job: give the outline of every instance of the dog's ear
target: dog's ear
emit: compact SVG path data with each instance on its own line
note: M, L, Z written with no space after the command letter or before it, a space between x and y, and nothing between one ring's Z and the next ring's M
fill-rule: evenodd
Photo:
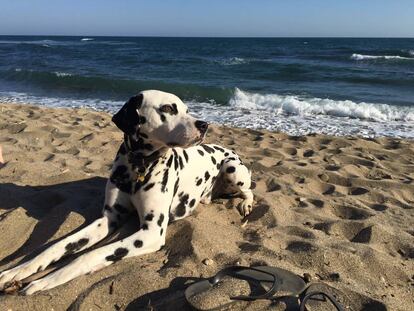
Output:
M137 110L141 107L143 99L143 94L138 94L138 95L131 97L124 105L112 118L112 120L118 128L122 130L125 134L129 135L134 133L136 128L139 124L141 119L139 115Z

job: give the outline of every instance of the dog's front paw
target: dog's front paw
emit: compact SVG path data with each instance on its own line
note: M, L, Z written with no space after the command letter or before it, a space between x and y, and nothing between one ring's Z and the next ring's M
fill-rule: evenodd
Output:
M248 216L252 211L253 205L251 201L249 200L244 200L239 204L238 209L241 215L244 217Z
M0 273L0 290L3 290L9 287L13 282L17 282L35 273L36 271L36 267L35 267L28 262L26 263Z
M20 291L21 294L26 295L31 295L37 292L39 292L48 289L48 282L44 279L40 279L30 283L24 288Z
M8 288L8 287L12 286L13 283L20 280L21 279L19 276L19 272L18 270L10 269L11 270L7 270L0 273L0 291L2 291Z

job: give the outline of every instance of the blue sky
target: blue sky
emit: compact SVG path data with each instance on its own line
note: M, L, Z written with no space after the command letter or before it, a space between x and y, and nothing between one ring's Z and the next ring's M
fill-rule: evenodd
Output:
M0 0L0 34L41 35L114 35L137 36L340 36L363 37L379 36L386 37L414 37L414 0L203 0L87 0Z

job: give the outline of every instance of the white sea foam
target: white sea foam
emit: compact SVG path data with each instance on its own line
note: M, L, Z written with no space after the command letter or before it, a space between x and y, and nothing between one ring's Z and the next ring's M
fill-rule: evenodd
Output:
M237 57L232 57L230 58L224 59L219 61L220 63L221 64L226 66L237 65L244 64L249 62L250 61L243 58Z
M414 56L414 50L409 50L408 54L409 52L409 55Z
M357 135L366 137L387 136L407 138L414 138L414 107L401 107L388 105L364 103L357 103L348 100L342 101L337 101L329 99L311 98L273 94L261 94L251 93L236 89L233 97L227 105L218 105L211 102L197 102L193 101L187 102L191 112L198 118L214 123L225 124L232 126L250 128L260 128L285 132L291 135L305 135L311 133L320 133L332 135ZM125 101L118 101L84 98L85 99L34 96L23 93L0 91L0 102L9 102L30 103L56 107L85 107L97 110L107 111L114 113L123 105Z
M357 54L355 53L351 55L351 59L360 61L361 60L376 60L380 59L391 60L414 60L414 58L408 57L404 57L396 55L371 55Z
M93 38L82 38L81 41L92 41L95 39Z
M54 72L54 74L58 77L65 77L72 76L72 74L63 72Z
M249 93L236 88L233 98L230 101L230 105L235 108L253 110L263 110L271 112L277 115L283 114L290 115L308 116L317 115L326 115L338 117L356 118L374 121L401 121L414 122L414 107L404 107L381 104L366 103L364 102L358 103L348 100L337 100L317 98L309 98L290 95L266 94Z

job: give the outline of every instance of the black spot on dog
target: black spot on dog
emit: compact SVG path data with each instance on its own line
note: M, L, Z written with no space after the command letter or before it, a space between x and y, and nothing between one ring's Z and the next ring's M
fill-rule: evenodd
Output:
M196 183L197 186L200 186L202 182L202 178L198 179L198 181Z
M129 181L130 176L127 167L123 165L118 165L113 172L110 177L110 181L116 185L118 189L122 191L127 193L131 193L132 184L130 180Z
M160 231L160 236L162 236L164 231L164 229L162 227Z
M166 121L166 118L164 114L160 114L161 121L164 122Z
M143 224L141 228L143 230L148 230L148 225L147 224Z
M159 161L159 159L158 159L154 161L151 165L148 170L149 173L152 173L153 170L158 163Z
M201 150L197 149L198 153L202 156L204 156L204 152Z
M216 151L212 148L206 145L201 145L201 146L207 153L211 153L210 154L215 152Z
M174 157L173 156L174 160L174 168L176 172L177 170L179 165L178 160L178 155L176 151L176 150L173 149Z
M167 162L167 164L166 164L168 168L171 167L173 159L173 155L171 155Z
M137 248L141 248L143 246L143 242L140 240L135 240L134 242L134 246Z
M144 191L147 191L154 187L155 183L151 183L147 185L144 189Z
M122 214L126 214L129 213L128 209L123 206L120 204L115 204L114 206L115 210Z
M189 205L191 208L195 205L195 201L197 200L193 199L192 199L189 204Z
M224 155L225 156L227 157L228 155L229 157L229 153L227 152L225 152Z
M157 225L161 227L164 220L164 215L165 214L161 213L157 222Z
M226 151L220 147L216 146L213 146L213 148L221 152L222 152Z
M236 169L234 168L236 167L231 166L227 168L226 171L228 173L234 173Z
M178 156L179 164L181 170L183 170L184 166L183 161L181 157L182 156Z
M238 186L243 186L244 184L245 183L240 181L238 182L237 183Z
M221 164L219 163L217 163L216 168L219 170L221 166Z
M166 187L168 182L168 169L165 169L164 171L163 178L161 182L161 191L164 192L166 191Z
M208 171L206 171L204 176L205 178L206 183L210 177L210 175Z
M115 262L120 260L128 254L129 250L125 248L117 248L114 253L115 254L106 257L106 260L109 261Z
M139 124L145 124L146 122L146 118L143 116L139 116L139 122L138 120Z
M189 196L188 194L183 194L183 192L182 191L179 195L179 199L180 201L176 208L175 212L176 216L181 217L185 215L186 211L186 206L188 202Z
M184 149L183 152L183 154L186 161L188 163L189 158L187 153Z
M86 245L89 241L89 239L85 238L83 238L79 240L79 241L67 244L65 248L65 252L64 255L67 255L72 254L79 250Z
M174 103L172 104L173 112L171 114L175 115L178 114L178 109L176 104Z
M218 162L216 160L212 155L211 160L213 164L215 164Z
M178 190L179 182L179 178L177 178L174 186L173 196L175 196Z
M154 214L153 213L149 213L145 216L145 220L148 221L152 221L154 217Z

